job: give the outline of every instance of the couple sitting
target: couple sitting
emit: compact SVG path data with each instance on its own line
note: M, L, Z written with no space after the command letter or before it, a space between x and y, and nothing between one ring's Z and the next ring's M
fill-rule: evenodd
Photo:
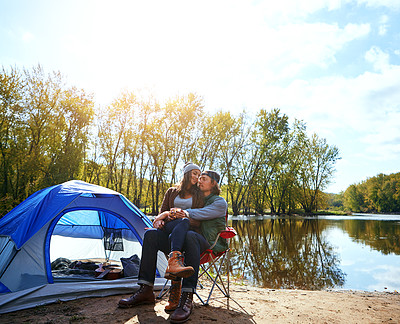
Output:
M157 252L161 251L169 256L165 277L171 280L170 296L165 311L172 314L170 319L172 323L182 323L188 320L193 309L193 294L196 290L200 260L200 255L213 244L219 232L226 228L225 217L227 210L227 203L220 195L219 183L220 177L216 171L205 171L201 173L200 168L192 163L187 163L184 167L184 176L178 185L168 190L165 195L160 212L153 224L154 228L148 230L145 234L142 249L142 256L138 278L139 290L129 298L119 300L119 306L124 308L144 304L155 304L153 289L156 270ZM220 238L213 248L214 252L221 252L227 248L226 240ZM185 253L185 266L183 262L183 253Z

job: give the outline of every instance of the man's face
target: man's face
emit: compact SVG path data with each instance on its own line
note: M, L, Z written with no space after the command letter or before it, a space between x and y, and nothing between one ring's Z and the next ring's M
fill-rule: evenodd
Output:
M201 191L206 192L211 191L213 187L212 179L208 176L206 175L202 175L199 177L198 184L198 185Z

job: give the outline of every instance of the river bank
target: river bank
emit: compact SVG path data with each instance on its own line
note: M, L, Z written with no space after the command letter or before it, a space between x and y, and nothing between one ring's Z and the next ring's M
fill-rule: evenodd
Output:
M226 299L217 293L208 306L203 306L195 296L195 309L188 323L238 323L242 324L249 323L397 323L400 319L400 294L396 292L329 291L287 290L282 289L276 290L259 288L243 285L231 284L231 298L228 303ZM127 295L118 295L99 298L87 298L53 304L1 315L1 323L107 323L167 323L169 316L163 310L166 303L166 299L156 301L156 306L145 305L129 309L121 309L117 307L118 300ZM200 295L204 298L204 292L199 290Z

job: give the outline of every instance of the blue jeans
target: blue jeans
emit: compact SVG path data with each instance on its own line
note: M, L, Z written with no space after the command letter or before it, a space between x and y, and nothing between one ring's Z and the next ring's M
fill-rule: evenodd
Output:
M189 230L190 224L189 219L187 218L178 218L176 219L165 223L164 227L162 230L169 234L169 238L171 247L171 251L178 251L182 252L183 245L185 240L187 231Z
M150 229L145 232L142 249L142 255L139 272L138 283L153 286L155 280L157 256L158 251L162 251L166 256L170 252L169 243L169 236L165 231L156 229ZM185 255L185 264L194 268L194 274L190 277L183 279L182 287L182 291L194 292L196 290L200 261L200 256L210 245L202 235L196 232L189 230L186 235L182 249Z

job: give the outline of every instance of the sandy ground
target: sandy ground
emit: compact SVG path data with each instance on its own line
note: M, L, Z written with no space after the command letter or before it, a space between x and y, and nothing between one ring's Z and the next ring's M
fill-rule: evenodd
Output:
M242 324L251 323L400 323L400 293L345 291L316 291L294 290L280 290L264 289L241 285L231 285L231 299L227 300L218 292L211 300L209 306L202 306L199 300L195 297L195 306L194 311L188 323L238 323ZM169 315L163 311L167 299L157 300L155 306L145 305L129 309L118 309L117 304L119 299L128 295L119 295L100 298L88 298L48 305L6 314L0 315L0 323L162 323L169 322ZM205 296L204 290L199 290L200 295Z

